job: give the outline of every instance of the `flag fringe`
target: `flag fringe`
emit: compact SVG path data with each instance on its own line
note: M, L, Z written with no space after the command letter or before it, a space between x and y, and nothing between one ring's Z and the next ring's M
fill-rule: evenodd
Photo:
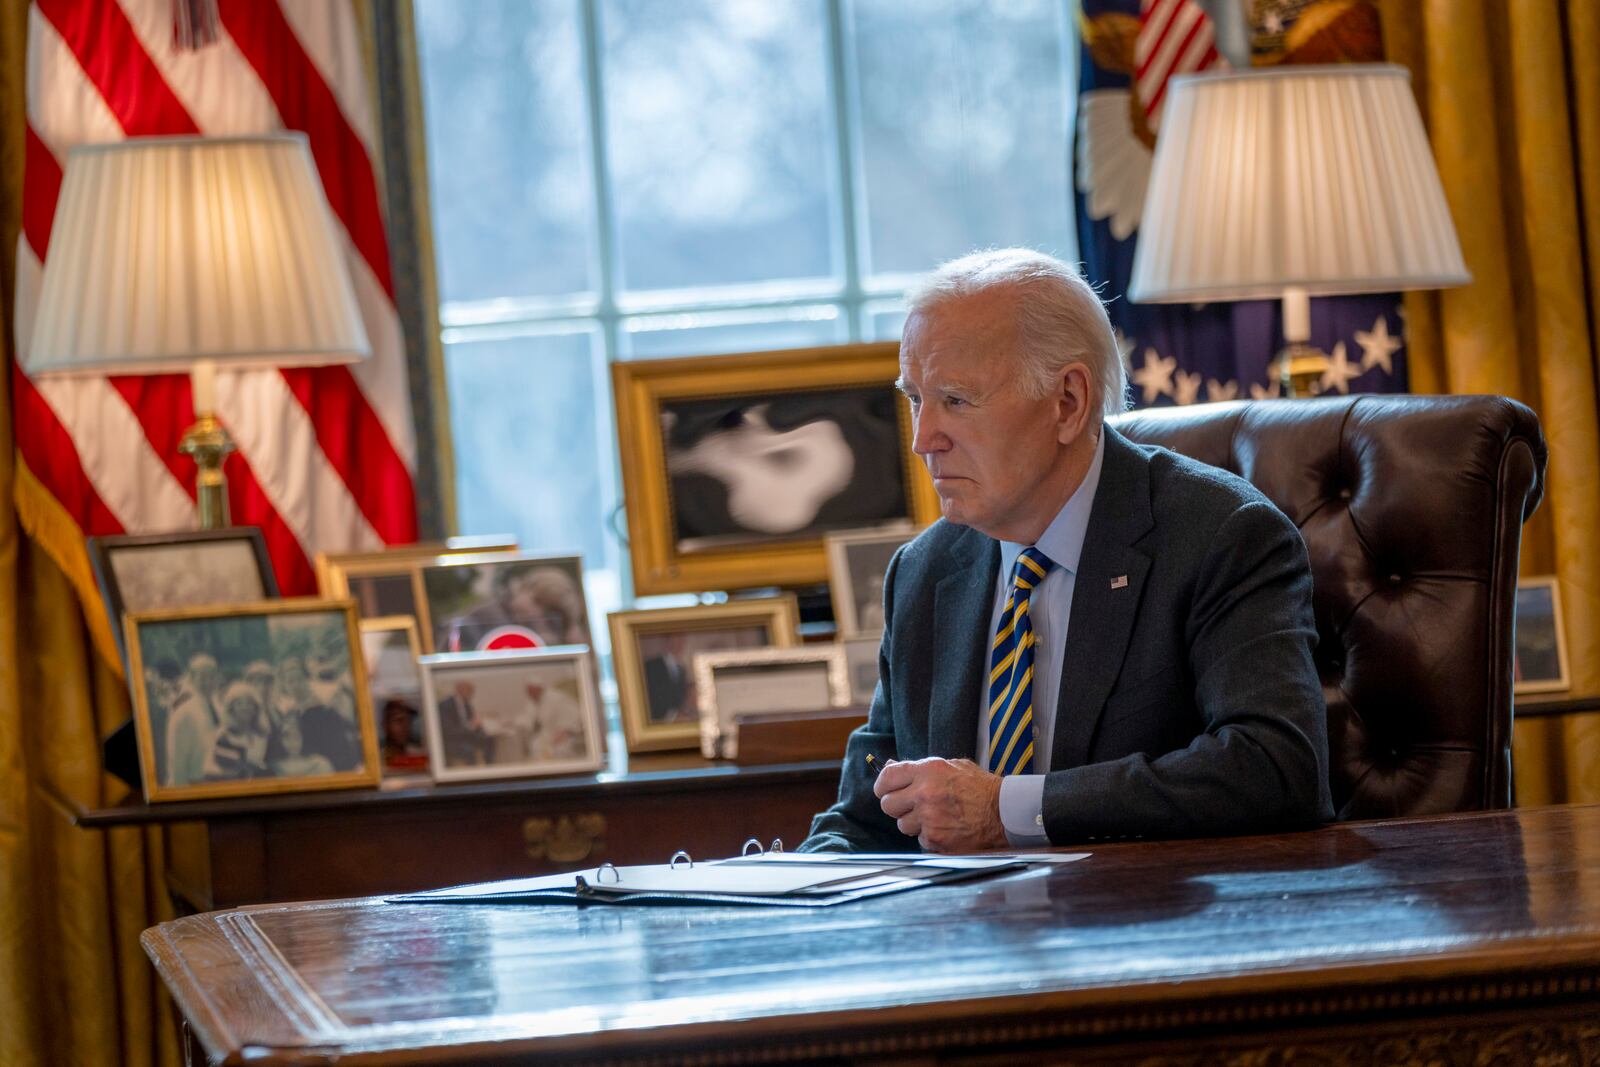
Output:
M13 495L21 525L30 538L46 552L76 589L93 645L118 678L123 677L123 668L101 595L91 569L81 528L55 497L33 474L18 450L13 454L16 467Z

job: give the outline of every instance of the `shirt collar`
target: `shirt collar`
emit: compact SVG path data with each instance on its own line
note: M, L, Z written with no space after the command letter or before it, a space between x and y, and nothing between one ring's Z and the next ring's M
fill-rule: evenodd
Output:
M1087 528L1102 468L1105 439L1108 429L1102 426L1090 466L1082 481L1036 542L1037 547L1060 568L1075 575L1078 568ZM1001 579L1008 579L1025 545L1001 541Z

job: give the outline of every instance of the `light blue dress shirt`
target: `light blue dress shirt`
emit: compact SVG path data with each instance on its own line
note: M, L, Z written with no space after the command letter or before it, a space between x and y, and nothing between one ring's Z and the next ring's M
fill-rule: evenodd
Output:
M1086 477L1039 538L1036 547L1057 564L1032 594L1029 613L1036 636L1033 685L1034 768L1041 773L1005 776L1000 791L1000 818L1012 848L1048 846L1042 814L1044 780L1051 756L1060 681L1076 575L1103 461L1104 436L1102 432ZM1001 557L989 630L989 648L999 627L1015 563L1025 545L1001 541ZM977 762L984 766L989 740L987 685L979 695Z

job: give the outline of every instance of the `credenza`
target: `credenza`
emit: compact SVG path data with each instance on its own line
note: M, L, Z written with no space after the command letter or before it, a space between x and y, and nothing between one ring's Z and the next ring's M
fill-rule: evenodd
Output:
M834 802L840 767L837 760L754 767L714 764L684 754L629 757L617 771L576 777L439 785L417 779L389 780L381 790L308 793L147 805L132 799L103 809L86 809L58 800L75 824L91 828L157 824L165 835L168 889L183 911L205 911L248 904L380 894L599 865L665 862L677 848L702 857L735 854L749 837L780 838L792 848L806 834L812 815Z

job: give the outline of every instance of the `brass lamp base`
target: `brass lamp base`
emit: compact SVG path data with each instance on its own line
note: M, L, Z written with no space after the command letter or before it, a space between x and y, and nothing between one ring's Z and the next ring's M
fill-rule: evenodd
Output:
M235 446L225 428L213 415L200 415L197 420L186 432L180 443L179 452L193 456L198 467L197 480L197 503L200 529L217 529L232 525L223 464L227 455L235 450Z
M1278 353L1269 368L1273 376L1279 381L1283 396L1291 398L1315 396L1320 390L1321 380L1330 365L1329 357L1318 348L1301 342L1291 343Z

